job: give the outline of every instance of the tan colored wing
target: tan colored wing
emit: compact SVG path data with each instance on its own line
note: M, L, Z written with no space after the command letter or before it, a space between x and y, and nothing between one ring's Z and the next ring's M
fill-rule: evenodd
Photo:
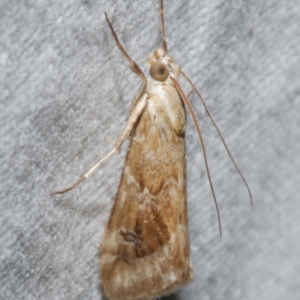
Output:
M192 272L190 261L186 192L186 169L184 135L185 127L185 112L180 98L173 87L168 86L166 93L161 96L151 94L148 103L135 128L125 163L119 188L109 221L106 229L101 247L101 269L103 289L110 300L132 300L147 299L171 292L192 279Z

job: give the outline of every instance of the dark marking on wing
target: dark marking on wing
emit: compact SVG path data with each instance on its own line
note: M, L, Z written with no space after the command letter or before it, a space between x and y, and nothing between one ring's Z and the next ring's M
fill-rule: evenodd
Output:
M145 210L138 212L136 219L134 231L126 230L120 230L120 234L124 241L128 243L134 250L136 258L142 258L150 255L158 250L158 248L162 247L169 241L170 237L170 233L166 223L165 224L164 219L161 214L158 210L155 203L151 201L147 206ZM128 257L126 254L126 250L122 246L122 252L118 256L126 261Z

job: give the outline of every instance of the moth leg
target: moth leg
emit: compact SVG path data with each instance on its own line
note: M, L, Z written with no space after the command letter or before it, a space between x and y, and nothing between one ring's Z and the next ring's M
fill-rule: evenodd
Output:
M63 194L75 188L92 174L97 168L113 154L116 152L116 149L114 148L104 157L99 161L83 176L71 186L65 189L58 191L53 192L49 195L52 196L58 194Z
M126 126L122 133L119 137L115 144L114 148L105 156L100 160L85 174L77 181L71 186L67 188L60 191L56 191L50 194L51 196L57 194L62 194L67 192L75 188L86 179L104 162L111 156L116 152L119 151L120 148L124 140L129 136L132 131L132 130L138 119L142 113L147 103L148 96L145 92L144 94L136 104L132 111Z
M141 97L136 100L138 100L133 108L132 108L129 119L125 128L122 133L119 137L115 145L116 152L117 150L118 152L123 142L131 133L138 119L143 112L146 106L149 97L147 93L144 93Z
M146 77L138 65L129 55L123 46L120 42L114 29L105 11L105 17L112 34L116 42L117 46L123 54L130 64L130 69L140 77L144 82L146 81Z

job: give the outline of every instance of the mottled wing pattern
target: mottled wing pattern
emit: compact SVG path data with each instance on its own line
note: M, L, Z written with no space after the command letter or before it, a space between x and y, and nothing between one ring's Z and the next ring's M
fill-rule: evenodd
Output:
M101 263L102 282L104 290L110 300L131 300L146 299L171 292L192 279L192 272L190 261L186 192L186 168L184 135L185 129L185 114L182 102L175 88L170 85L166 85L163 92L149 95L149 99L146 107L134 129L119 188L113 208L104 236L101 248Z

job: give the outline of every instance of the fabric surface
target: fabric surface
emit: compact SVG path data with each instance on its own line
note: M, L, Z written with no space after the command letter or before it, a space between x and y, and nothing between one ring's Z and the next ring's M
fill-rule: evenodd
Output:
M0 135L1 139L0 158L1 171L0 196L0 299L104 299L99 268L99 247L104 227L114 200L128 143L90 178L74 190L61 196L50 197L49 193L66 187L75 181L111 149L112 145L104 138L115 141L126 124L131 104L142 81L129 70L128 63L116 46L102 13L107 12L120 39L129 53L147 74L146 55L160 44L159 10L158 0L132 1L111 0L21 1L2 0L0 4ZM187 125L186 142L187 146L189 225L194 276L194 282L166 299L195 299L254 300L299 299L300 291L300 207L299 202L300 184L300 116L300 36L299 32L300 4L298 0L278 1L165 0L166 27L170 53L200 89L253 193L254 206L251 207L247 191L227 155L219 137L195 94L191 94L190 98L199 120L205 140L211 174L220 209L223 237L219 237L217 217L204 167L202 153L190 116ZM192 88L182 79L182 86L188 94Z

